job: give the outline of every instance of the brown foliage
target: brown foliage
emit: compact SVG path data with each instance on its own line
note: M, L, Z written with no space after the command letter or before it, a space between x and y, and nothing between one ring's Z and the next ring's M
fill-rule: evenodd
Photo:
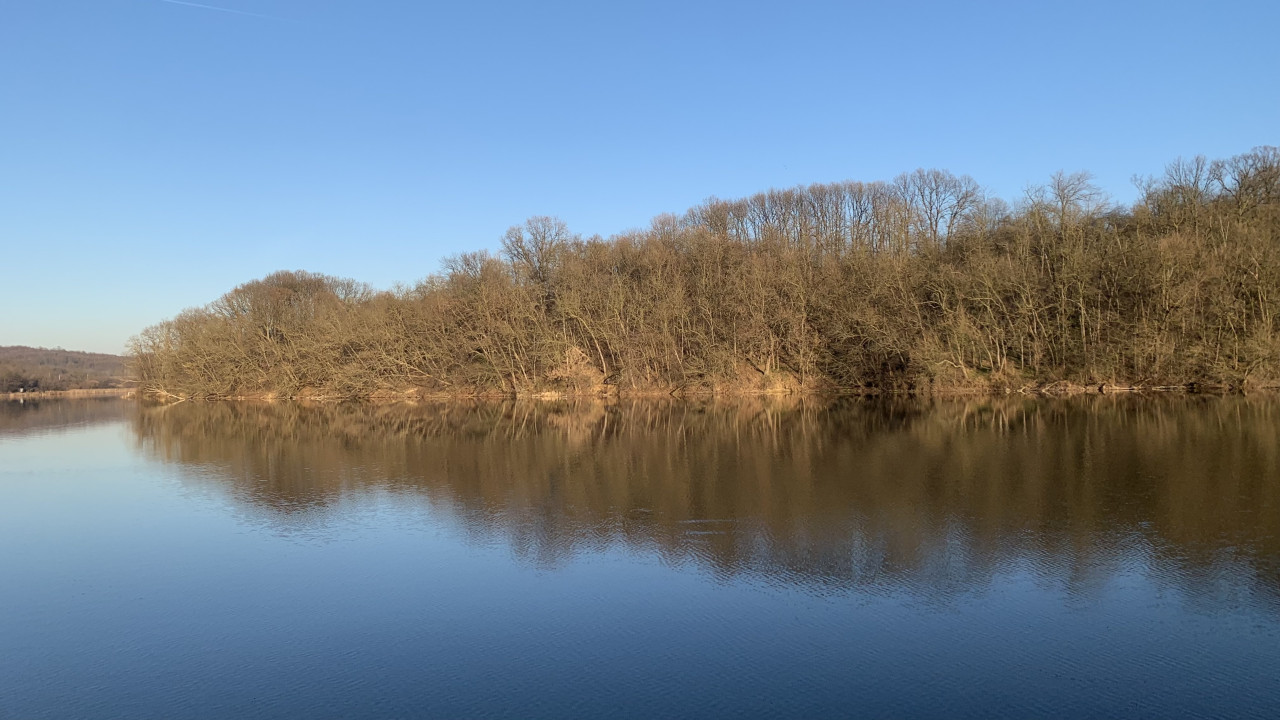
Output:
M1161 178L1144 181L1142 199L1128 210L1112 206L1083 173L1057 175L1013 206L985 196L974 180L941 171L914 171L888 183L841 183L771 191L738 201L710 200L680 216L659 216L649 228L606 239L576 237L556 218L537 217L507 232L500 257L481 252L459 255L410 290L379 293L351 280L284 271L239 287L216 302L145 330L133 343L133 368L146 389L184 396L353 396L406 391L455 394L685 390L920 389L939 386L1020 387L1052 383L1165 385L1203 383L1242 386L1280 379L1280 149L1261 148L1227 161L1175 161Z

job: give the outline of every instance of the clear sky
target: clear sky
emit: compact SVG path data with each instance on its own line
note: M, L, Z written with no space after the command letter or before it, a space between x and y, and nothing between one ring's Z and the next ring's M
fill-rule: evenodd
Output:
M1007 200L1058 170L1089 170L1119 201L1133 200L1132 175L1156 173L1178 156L1225 157L1280 140L1280 2L694 2L432 2L412 0L0 0L0 343L118 352L136 331L277 269L302 269L352 277L383 288L416 281L456 251L496 247L504 229L532 215L559 215L576 233L609 235L715 196L726 198L811 182L885 179L921 166L970 175Z

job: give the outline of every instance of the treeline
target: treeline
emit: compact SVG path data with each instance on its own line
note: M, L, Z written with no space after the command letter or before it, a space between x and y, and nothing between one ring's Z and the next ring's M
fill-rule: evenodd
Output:
M959 386L1024 387L1050 383L1168 385L1204 383L1241 387L1272 383L1280 374L1280 148L1264 147L1227 160L1181 160L1142 184L1141 198L1130 208L1116 206L1081 174L1058 174L1013 205L987 196L975 181L943 171L916 170L890 182L826 184L768 192L738 201L710 200L680 216L661 215L645 230L583 240L557 219L538 217L508 231L497 256L483 251L458 255L413 288L380 293L359 282L302 272L282 272L242 285L214 302L147 329L132 344L133 369L146 389L183 396L306 395L359 396L387 392L531 394L548 391L915 389Z
M121 387L126 374L125 358L115 355L19 346L0 347L0 392L11 393L15 392L52 391Z

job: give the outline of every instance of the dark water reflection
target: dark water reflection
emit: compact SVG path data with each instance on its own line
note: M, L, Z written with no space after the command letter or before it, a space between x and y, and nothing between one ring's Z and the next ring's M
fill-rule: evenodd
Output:
M1148 575L1209 603L1223 592L1224 580L1257 602L1280 610L1280 404L1265 398L1102 397L1054 401L943 402L887 401L581 404L401 405L191 404L139 409L133 421L139 443L149 455L199 470L188 479L223 486L251 515L283 532L323 530L343 497L383 489L421 498L448 512L471 533L509 543L520 556L548 568L615 542L659 553L671 562L697 562L721 576L749 576L816 589L922 587L934 601L988 587L995 572L1026 562L1039 574L1063 579L1072 593L1085 593L1137 563Z

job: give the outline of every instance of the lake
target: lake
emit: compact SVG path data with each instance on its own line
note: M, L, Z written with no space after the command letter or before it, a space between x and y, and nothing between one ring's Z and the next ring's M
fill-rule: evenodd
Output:
M182 403L159 407L112 399L0 403L0 719L47 718L569 718L573 717L1276 718L1280 712L1280 400L1189 395L947 401L774 399L687 402L402 404Z

